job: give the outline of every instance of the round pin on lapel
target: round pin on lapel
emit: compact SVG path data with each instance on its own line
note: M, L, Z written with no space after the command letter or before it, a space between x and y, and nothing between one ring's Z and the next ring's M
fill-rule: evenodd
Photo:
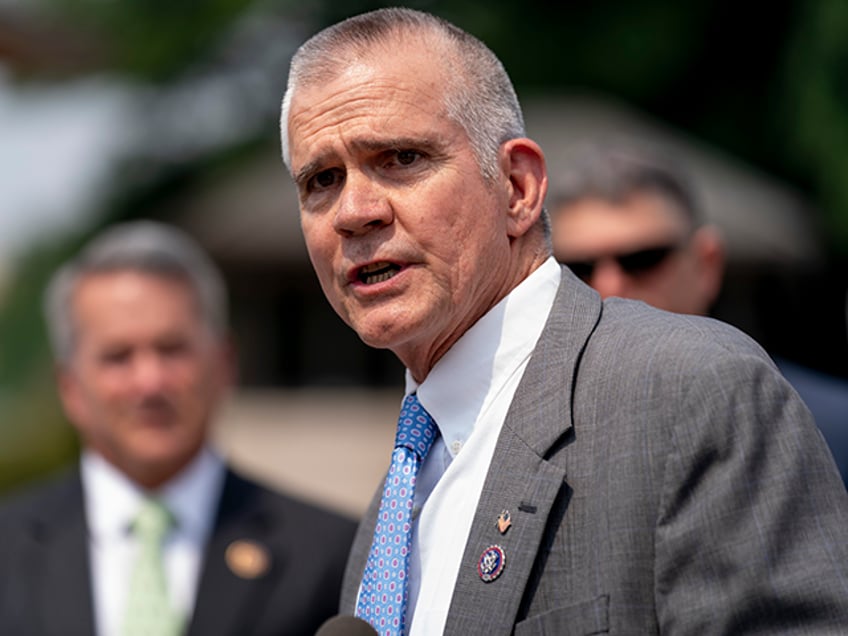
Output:
M269 550L263 545L255 541L244 539L232 542L227 548L225 554L225 559L228 566L233 573L243 579L257 579L266 573L270 567L271 559Z
M504 570L506 559L505 553L501 546L497 545L491 545L484 550L479 559L477 568L480 579L487 583L491 582L498 578Z

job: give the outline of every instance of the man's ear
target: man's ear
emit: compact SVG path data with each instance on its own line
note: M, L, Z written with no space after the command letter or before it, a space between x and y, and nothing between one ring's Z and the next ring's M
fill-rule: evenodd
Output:
M508 221L508 234L513 238L524 235L539 219L543 206L548 184L544 153L537 143L527 138L517 138L505 142L501 148L502 158L505 174L509 180Z
M238 351L235 339L231 334L227 334L219 339L217 355L219 356L219 371L218 380L220 388L224 391L229 391L238 381L240 369L238 362L239 358Z
M692 244L699 272L699 279L700 292L705 304L709 306L717 299L723 281L725 265L725 256L724 241L717 227L706 225L697 229L692 238Z
M66 416L75 428L81 430L82 423L86 420L85 404L81 394L82 388L79 383L72 370L63 363L58 363L54 370L59 398Z

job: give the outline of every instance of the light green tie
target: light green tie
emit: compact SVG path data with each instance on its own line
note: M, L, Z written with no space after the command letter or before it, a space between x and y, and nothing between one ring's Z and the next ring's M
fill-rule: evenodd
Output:
M137 540L138 554L130 584L123 634L125 636L177 636L182 633L183 621L172 606L168 595L167 582L162 555L162 543L174 520L167 508L158 499L146 499L143 504L132 526L132 531Z

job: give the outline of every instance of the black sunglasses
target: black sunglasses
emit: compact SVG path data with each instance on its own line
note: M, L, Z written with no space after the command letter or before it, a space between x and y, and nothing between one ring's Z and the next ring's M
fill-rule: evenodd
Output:
M667 259L669 255L678 249L678 245L669 245L643 249L625 254L613 255L603 258L611 258L615 260L620 268L629 275L636 276L647 273L658 266ZM580 278L585 281L589 280L599 259L592 260L572 261L561 261L567 266Z

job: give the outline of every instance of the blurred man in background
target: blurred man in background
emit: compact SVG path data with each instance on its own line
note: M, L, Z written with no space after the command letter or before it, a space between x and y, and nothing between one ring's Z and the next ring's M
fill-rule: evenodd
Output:
M568 173L557 176L560 185L557 196L550 205L554 256L606 298L613 296L642 300L656 307L674 312L706 315L719 293L724 271L724 250L718 229L704 223L686 182L671 168L650 157L618 149L604 149L596 147L575 154Z
M558 193L551 204L553 250L556 258L599 292L603 298L614 296L637 299L662 309L682 313L707 315L720 292L724 271L724 251L719 230L706 223L689 183L678 167L636 146L586 146L575 154L566 173L558 175ZM848 483L848 385L845 381L778 358L776 363L810 408L832 451L844 482Z
M334 610L353 525L350 521L273 492L234 473L208 444L209 426L234 377L233 360L228 340L226 292L221 276L207 256L183 233L153 222L137 222L108 229L54 275L45 297L46 316L57 366L59 392L64 409L80 436L83 451L79 467L55 482L14 499L0 508L0 633L19 636L64 635L246 636L310 635Z

